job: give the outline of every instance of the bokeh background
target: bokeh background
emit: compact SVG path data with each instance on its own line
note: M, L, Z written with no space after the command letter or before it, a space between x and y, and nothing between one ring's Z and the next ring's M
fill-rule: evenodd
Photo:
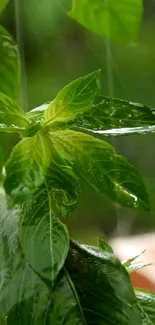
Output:
M105 40L91 33L69 18L66 14L71 5L69 0L11 0L1 18L1 24L8 29L17 41L21 56L22 70L20 102L26 112L33 108L53 99L59 90L66 84L74 79L89 73L98 68L102 68L101 81L101 90L102 94L139 102L155 107L155 0L144 0L144 13L137 42L132 44L120 44ZM102 235L108 237L121 236L155 231L155 136L148 135L143 137L135 136L117 138L108 140L114 145L118 153L125 155L141 172L146 182L152 203L152 213L147 213L135 211L121 207L98 194L86 184L82 183L82 190L79 205L73 216L69 217L67 222L73 237L85 243L96 244L96 236ZM12 138L6 138L6 158L13 144L18 139Z

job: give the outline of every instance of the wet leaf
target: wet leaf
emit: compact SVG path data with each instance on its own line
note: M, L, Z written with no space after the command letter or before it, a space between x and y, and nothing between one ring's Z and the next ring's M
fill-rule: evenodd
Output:
M68 130L68 131L51 132L51 136L61 143L63 143L64 148L66 148L66 152L70 151L75 158L73 162L73 166L74 170L99 192L107 196L114 201L116 201L121 204L128 207L140 209L149 210L149 201L146 189L142 179L138 171L124 158L116 154L112 146L106 142L95 138L89 135L82 133ZM59 152L63 157L64 152Z
M130 42L136 40L142 15L143 8L143 4L141 0L125 0L121 1L111 0L103 1L105 0L72 0L72 6L69 16L78 22L83 26L89 30L101 36L109 38L117 41Z
M136 324L137 325L141 325L141 319L135 295L133 291L130 279L128 273L122 265L116 258L115 256L107 252L105 253L101 250L83 245L79 245L72 241L68 257L66 261L66 268L74 285L80 300L86 322L87 325L111 325L115 324L130 325Z
M53 200L52 193L52 187L50 187L52 182L50 179L49 183L44 183L34 194L32 198L28 199L26 203L24 204L21 212L20 235L20 242L24 253L29 263L36 272L45 279L50 280L53 284L59 272L63 265L68 252L69 246L69 236L66 228L55 215L54 211L55 207ZM60 206L63 206L63 202L60 202Z
M50 139L45 135L38 131L35 136L28 138L23 138L13 149L10 157L6 165L6 178L4 184L6 192L17 200L21 198L25 197L32 193L43 183L46 172L50 164L51 151L50 150Z
M141 313L142 321L141 325L154 325L155 323L155 294L150 292L151 293L140 290L135 290L136 297L137 297Z
M94 104L88 112L78 117L75 122L75 126L78 126L82 129L95 131L94 134L101 134L107 136L116 136L132 134L142 134L155 132L155 109L138 103L130 102L123 100L106 97L102 96L97 96Z
M96 93L97 89L97 82L98 76L100 71L98 70L84 77L78 78L80 79L75 80L63 88L58 94L55 99L44 112L44 117L47 122L52 128L56 126L60 123L66 123L75 119L78 115L83 113L89 109L92 105L95 98Z
M10 97L17 100L19 88L20 70L20 65L19 56L17 48L17 46L14 41L11 35L1 26L0 27L0 92L4 93ZM6 1L2 1L2 7ZM1 6L1 2L0 5L0 9L2 9Z
M22 126L20 127L26 126L30 123L29 122L24 112L18 105L18 104L6 95L2 93L0 93L0 128L12 127L17 126Z

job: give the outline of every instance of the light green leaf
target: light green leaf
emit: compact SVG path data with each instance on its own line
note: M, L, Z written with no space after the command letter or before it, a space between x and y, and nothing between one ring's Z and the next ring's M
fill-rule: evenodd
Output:
M104 251L106 253L107 252L113 254L114 254L112 247L109 245L107 245L109 244L102 239L103 238L98 238L98 245L99 249Z
M1 26L0 27L0 92L4 93L10 97L14 99L17 99L19 89L20 71L20 65L19 56L17 48L17 46L14 41L11 35Z
M20 234L20 241L22 249L25 255L28 262L35 271L36 272L45 279L50 280L53 285L56 278L61 268L62 268L69 249L69 236L66 228L55 215L53 209L53 204L51 194L52 190L46 182L42 187L37 190L33 197L28 200L23 206L21 213Z
M113 200L125 206L137 209L149 210L149 201L147 192L143 181L138 171L124 158L116 154L112 146L106 142L95 138L89 135L83 133L67 130L65 131L51 132L51 137L58 141L66 147L66 151L70 151L74 157L73 167L77 173L81 176L92 186L98 191ZM60 153L63 157L64 153L60 151Z
M76 243L71 241L70 250L65 265L66 268L74 285L80 300L81 305L87 325L111 325L115 324L124 325L141 325L141 319L135 295L131 285L131 281L127 272L116 257L112 254L107 252L105 253L101 250L91 247L83 245L79 245Z
M98 70L84 77L78 78L80 79L75 80L63 88L58 94L55 99L44 112L44 117L46 122L49 127L53 128L58 125L69 122L75 119L77 115L81 114L88 110L92 105L95 98L96 93L97 89L97 79L100 71Z
M6 6L8 2L8 0L0 0L0 13L3 11Z
M140 324L145 325L154 325L155 323L155 294L153 293L146 292L141 290L135 290L135 292L138 302L141 311L142 323Z
M107 136L116 136L132 134L142 134L155 132L155 109L151 107L146 106L139 103L129 102L124 100L106 97L104 96L98 96L92 106L89 111L78 117L75 122L75 126L79 127L84 131L94 131L93 133L99 134Z
M9 131L9 127L21 127L28 126L29 124L29 122L24 111L20 108L16 102L15 102L10 98L6 95L2 93L0 93L0 128L4 129L4 130L8 128L8 133Z
M72 8L70 12L69 11L69 16L78 22L83 26L89 30L101 36L116 40L128 42L134 41L137 37L137 36L142 15L143 7L142 0L125 0L121 1L111 0L72 0Z
M28 138L23 138L13 149L10 157L6 165L6 178L4 184L6 192L10 195L16 199L22 198L27 196L35 191L44 181L47 169L49 166L51 157L50 142L48 135L37 132L35 136Z

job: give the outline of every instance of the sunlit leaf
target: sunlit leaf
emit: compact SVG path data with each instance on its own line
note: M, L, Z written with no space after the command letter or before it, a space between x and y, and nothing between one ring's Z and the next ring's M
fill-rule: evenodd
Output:
M69 238L68 233L66 228L55 215L53 206L54 204L52 196L52 189L50 186L50 184L45 182L36 192L23 206L21 213L20 236L20 242L24 253L29 263L35 271L39 274L44 278L50 280L54 284L55 279L63 265L68 252L69 244ZM63 202L60 202L60 205L63 205Z
M145 325L154 325L155 323L155 294L150 292L151 293L140 290L136 289L138 290L135 290L135 293L138 300L139 306L141 311L142 323L140 324Z
M125 0L121 1L111 0L103 1L105 0L72 0L72 8L68 15L78 22L83 26L89 30L101 36L116 40L124 41L128 42L135 40L137 36L142 15L143 7L142 0Z
M35 136L28 138L23 138L13 149L10 157L6 165L6 178L4 184L6 192L10 195L18 199L28 195L36 190L36 188L40 186L44 180L45 175L50 163L50 157L51 153L50 146L50 139L45 135L40 133L42 132L37 132Z
M4 128L14 126L26 126L30 123L29 122L26 116L26 115L23 110L19 107L17 103L15 102L10 98L6 95L2 93L0 93L0 128Z
M81 245L71 242L71 245L68 257L66 261L66 268L74 285L80 300L86 322L87 325L111 325L115 324L126 325L141 325L141 319L135 295L133 291L130 279L128 273L115 256L110 253L106 252L106 254L101 250L87 246Z
M75 158L73 165L73 167L77 173L81 176L92 186L98 191L103 194L125 206L140 209L149 210L149 201L145 186L139 173L126 159L116 154L112 146L106 142L95 138L89 135L80 132L70 131L51 132L51 137L55 138L66 147L66 151L70 151ZM60 153L63 157L64 153L60 151Z
M14 41L11 35L1 26L0 27L0 92L7 94L10 98L17 99L19 87L20 67L19 56L17 48L17 46ZM4 3L2 0L2 5L4 5ZM0 3L0 10L1 8L1 1Z
M3 11L6 6L8 2L8 0L0 0L0 13Z
M58 94L53 102L49 106L45 111L44 114L45 119L50 126L53 127L59 123L66 123L75 119L76 116L82 114L90 108L94 101L97 89L97 82L98 76L100 71L98 70L84 77L78 78L80 79L75 80L63 88Z
M75 122L75 126L78 126L82 129L95 131L94 133L103 135L108 136L116 136L132 134L139 134L150 133L155 132L155 109L138 103L130 102L124 100L111 98L102 96L97 96L95 102L89 111L78 117Z

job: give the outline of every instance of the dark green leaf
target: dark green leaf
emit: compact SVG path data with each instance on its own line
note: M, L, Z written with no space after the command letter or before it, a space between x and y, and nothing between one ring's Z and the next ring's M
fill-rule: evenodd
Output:
M6 165L6 178L4 184L6 192L13 197L18 198L16 199L26 196L35 191L37 187L38 187L43 183L46 172L49 166L51 157L50 142L48 135L43 134L39 132L34 136L29 138L25 138L20 141L13 149L10 157Z
M16 102L15 102L10 98L6 95L2 93L0 93L0 129L1 127L3 128L21 126L21 127L26 126L30 123L29 122L24 111L20 108Z
M111 0L103 1L105 0L72 0L72 8L68 15L71 17L82 25L89 30L101 36L116 40L125 41L129 42L135 40L137 36L142 15L143 7L142 0L125 0L121 1Z
M0 0L0 13L3 11L6 6L8 2L8 0Z
M105 253L98 249L87 246L81 245L71 242L71 245L68 257L66 261L66 268L74 285L80 300L86 322L87 325L112 325L116 324L123 325L141 325L141 319L135 295L133 291L130 279L128 273L122 265L116 258L115 256L107 252Z
M91 130L95 131L94 133L102 134L106 136L116 136L132 134L137 134L150 133L155 132L155 109L138 103L129 102L124 100L116 99L102 96L98 96L90 110L77 118L74 125L87 130Z
M137 297L141 312L142 322L141 324L144 325L154 325L155 323L155 294L147 292L146 292L139 290L135 290L136 297Z
M68 273L63 271L62 275L60 277L59 275L59 280L58 280L54 291L52 297L52 302L53 302L51 315L50 317L51 325L86 325L83 314L78 297L75 290L74 285L71 280Z
M76 172L80 175L98 191L103 194L125 206L140 209L149 210L149 201L145 186L141 177L137 170L124 158L115 154L114 149L106 142L95 138L89 135L82 133L68 130L68 131L51 132L51 137L54 138L66 147L66 151L70 151L75 158L73 166ZM60 149L60 153L63 157L64 154Z
M58 94L55 99L44 112L44 116L45 120L50 127L54 127L59 123L66 123L75 119L77 115L81 114L88 110L92 105L95 98L96 93L97 89L97 79L100 71L98 70L84 77L78 78L80 79L75 80L63 88Z
M28 201L24 204L21 212L20 235L20 242L24 253L29 263L36 272L44 278L50 280L54 284L55 279L63 265L68 252L69 244L69 238L67 230L65 226L61 223L59 219L55 217L53 206L54 204L52 196L52 189L49 184L45 182ZM59 203L63 206L63 201Z
M0 27L0 92L7 94L8 96L12 98L17 99L19 87L20 69L19 55L18 54L17 46L14 41L11 35L1 26ZM2 0L2 7L6 1L4 3ZM1 8L1 3L0 5L0 10Z

